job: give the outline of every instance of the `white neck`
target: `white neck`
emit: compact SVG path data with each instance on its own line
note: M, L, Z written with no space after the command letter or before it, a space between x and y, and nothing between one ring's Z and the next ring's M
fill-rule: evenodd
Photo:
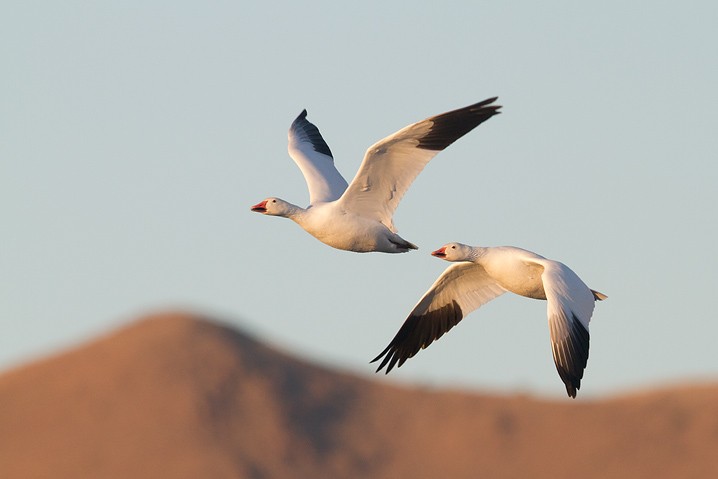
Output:
M302 225L303 221L308 210L293 204L287 202L287 207L286 212L283 216L290 219L294 221L300 225Z
M470 249L469 257L469 261L475 262L479 262L479 261L485 254L488 248L477 246L473 247L469 247Z

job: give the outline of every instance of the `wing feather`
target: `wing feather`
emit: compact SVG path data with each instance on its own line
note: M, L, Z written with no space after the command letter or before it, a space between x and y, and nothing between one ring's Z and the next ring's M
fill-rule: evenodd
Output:
M301 114L296 118L290 127L288 134L288 153L298 166L304 176L309 192L311 204L334 201L341 197L347 187L347 182L336 169L331 151L316 126L306 119L307 111L303 110Z
M413 181L434 156L486 120L499 113L500 106L492 104L497 98L491 98L470 106L434 116L406 127L372 145L366 152L362 163L355 177L340 200L345 209L367 217L376 219L395 232L392 217L400 201Z
M386 374L395 366L399 367L407 360L439 338L457 324L458 324L466 315L507 291L491 279L482 266L469 262L459 262L448 267L419 301L387 347L370 362L375 362L383 358L376 372L386 367Z
M577 391L580 387L589 354L589 345L590 341L589 324L595 305L595 295L572 270L561 263L547 260L539 262L545 266L542 278L547 300L547 312L553 356L557 371L565 385L568 395L575 398Z

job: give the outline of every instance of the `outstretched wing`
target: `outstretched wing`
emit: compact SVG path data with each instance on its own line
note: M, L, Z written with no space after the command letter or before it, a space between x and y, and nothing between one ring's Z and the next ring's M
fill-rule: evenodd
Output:
M306 181L310 197L310 204L334 201L341 197L347 187L347 182L335 168L332 154L328 146L322 137L317 127L306 119L307 111L303 110L291 125L288 134L288 152L300 169Z
M547 300L547 311L553 357L558 373L565 385L568 395L575 398L576 393L580 386L589 355L589 324L594 308L596 298L594 294L572 270L561 263L552 261L539 261L544 267L542 278Z
M448 267L419 301L388 346L371 362L377 361L384 357L376 372L387 366L386 374L395 366L399 367L408 359L414 356L418 351L427 347L458 323L466 315L507 291L491 279L482 266L469 262L459 262Z
M410 125L372 145L367 151L359 170L340 200L345 209L363 216L376 219L395 232L392 217L401 199L413 181L431 159L444 149L482 123L498 113L500 106L492 104L497 98L491 98L470 106L438 115Z

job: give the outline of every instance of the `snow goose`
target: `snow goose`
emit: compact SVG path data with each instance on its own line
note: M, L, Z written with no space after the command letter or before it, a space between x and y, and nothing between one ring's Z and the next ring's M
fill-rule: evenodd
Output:
M517 247L474 247L458 243L450 243L430 254L455 263L447 268L416 305L388 346L372 362L382 359L377 372L386 366L386 374L395 366L399 367L407 360L439 338L459 322L464 316L507 291L530 298L546 300L551 344L555 365L570 397L575 398L587 363L589 348L589 322L593 313L595 300L607 299L606 295L590 289L584 283L570 268L560 262L547 259L535 253Z
M302 172L309 190L310 205L305 209L275 197L270 197L251 207L251 211L290 218L321 242L338 249L359 252L403 253L418 247L399 236L392 220L393 214L403 196L415 178L433 157L480 124L498 113L500 106L492 104L497 98L491 98L476 104L428 118L404 128L369 147L354 179L349 186L335 167L332 154L317 127L307 120L306 109L293 121L288 134L288 152Z

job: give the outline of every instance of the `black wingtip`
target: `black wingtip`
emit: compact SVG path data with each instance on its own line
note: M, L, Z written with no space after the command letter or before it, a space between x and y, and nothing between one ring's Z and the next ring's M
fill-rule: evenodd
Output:
M295 119L292 123L292 126L296 125L299 121L306 119L307 115L307 110L305 109L303 109L300 113Z
M423 138L419 139L418 148L439 151L444 149L468 133L482 123L492 117L500 113L498 110L503 107L493 104L499 97L492 97L477 103L432 117L427 120L434 122L430 130Z
M387 353L391 346L392 345L389 345L378 355L373 359L370 362L370 364L377 362L380 359ZM378 372L381 367L380 365L379 370L378 368L376 372Z
M580 389L582 380L589 356L590 334L577 317L573 314L569 336L556 345L560 349L565 360L559 360L555 349L554 352L554 359L557 371L566 388L568 396L572 398L576 398L577 392Z
M375 373L379 373L387 364L393 355L389 353L394 343L390 343L379 355L377 355L374 359L370 361L370 364L377 361L383 357L383 359L375 371ZM394 364L390 364L388 368L386 369L385 374L388 374L391 370Z
M498 96L494 96L473 105L475 107L480 107L488 105L498 100ZM495 105L496 108L501 108L501 106L499 105Z
M307 140L311 143L314 150L318 152L333 158L333 156L329 147L321 135L317 127L306 119L307 115L307 111L305 108L294 121L290 128L294 130L302 138Z
M425 348L445 334L463 318L463 313L458 303L455 300L436 310L418 316L410 315L405 321L387 347L376 357L370 363L383 359L376 371L379 372L386 367L386 375L395 367L399 368L409 359L416 355L420 350Z

